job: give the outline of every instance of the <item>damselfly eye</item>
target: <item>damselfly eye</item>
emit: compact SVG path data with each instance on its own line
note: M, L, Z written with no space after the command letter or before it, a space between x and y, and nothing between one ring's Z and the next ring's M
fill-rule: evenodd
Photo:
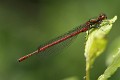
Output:
M99 18L102 20L107 19L107 16L104 14L100 14Z

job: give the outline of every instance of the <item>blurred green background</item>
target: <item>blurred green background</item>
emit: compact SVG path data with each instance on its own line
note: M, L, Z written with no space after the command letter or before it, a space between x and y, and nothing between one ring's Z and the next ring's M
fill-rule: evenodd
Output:
M103 13L107 14L108 18L113 18L113 16L117 15L118 19L115 23L110 33L107 37L108 37L108 43L107 47L105 51L95 62L91 71L91 80L95 80L99 77L98 76L102 74L106 68L107 67L105 61L109 50L112 45L110 44L114 42L114 40L115 40L120 37L120 23L119 19L120 13L120 0L66 0L0 0L0 80L82 80L85 75L85 59L84 54L85 38L86 34L84 33L79 35L77 39L73 43L70 47L66 49L60 54L51 58L46 59L42 59L37 55L33 56L30 58L20 63L16 60L22 56L27 54L37 49L40 44L51 39L56 37L65 32L81 24L82 24L91 18L95 16L97 16L101 13ZM115 80L115 78L120 80L120 70L118 70L116 74L114 74L112 78L109 79L111 80ZM117 45L120 42L118 41ZM115 47L111 48L114 49Z

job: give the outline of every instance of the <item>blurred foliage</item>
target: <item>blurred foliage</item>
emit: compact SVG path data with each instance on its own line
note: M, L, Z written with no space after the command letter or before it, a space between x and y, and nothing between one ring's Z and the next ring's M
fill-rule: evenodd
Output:
M117 53L115 53L114 57L110 57L114 59L113 60L112 62L105 71L98 79L99 80L108 80L108 78L110 78L117 70L120 66L120 47L119 50ZM118 77L117 79L119 79Z
M54 80L60 80L74 76L76 76L79 80L83 80L83 76L85 76L85 60L84 55L85 37L85 33L79 35L75 42L67 49L57 56L43 60L38 57L40 56L34 56L27 60L21 63L18 63L17 60L20 57L33 51L37 49L37 48L40 44L57 36L83 23L91 18L100 14L101 13L106 13L109 19L115 15L120 16L120 8L119 6L120 2L119 0L109 1L102 0L98 1L92 0L88 1L82 0L0 0L0 80ZM94 67L92 70L91 80L96 80L100 74L104 72L106 66L105 64L105 60L106 56L107 55L103 54L95 61L95 65L92 66ZM113 28L108 36L108 44L107 48L105 52L106 53L109 48L111 43L115 38L119 37L120 31L120 26L119 28L120 23L118 19Z
M107 52L106 59L106 64L107 66L111 65L111 64L115 58L116 57L118 56L118 58L119 58L118 52L120 52L118 50L120 47L120 37L118 37L114 40L113 41L110 45L110 47ZM117 71L116 70L115 74L111 75L113 76L108 79L110 80L114 80L112 79L116 80L119 79L120 71L120 69L118 67ZM113 72L115 69L116 67L117 68L117 66L119 67L119 59L118 59L117 60L118 62L116 66L115 64L115 67L113 65L114 68L113 67Z

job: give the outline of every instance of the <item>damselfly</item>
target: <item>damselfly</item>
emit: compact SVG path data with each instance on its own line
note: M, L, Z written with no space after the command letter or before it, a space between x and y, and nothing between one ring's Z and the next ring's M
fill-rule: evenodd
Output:
M44 54L49 54L53 53L58 52L58 50L64 49L65 47L69 46L69 45L77 36L79 34L83 32L89 31L89 30L93 28L97 28L101 27L99 26L102 21L108 18L107 17L105 14L101 14L96 18L88 20L85 24L81 25L80 25L72 30L71 30L64 34L46 43L42 45L35 51L20 58L17 60L20 62L26 59L35 54L39 54L37 53Z

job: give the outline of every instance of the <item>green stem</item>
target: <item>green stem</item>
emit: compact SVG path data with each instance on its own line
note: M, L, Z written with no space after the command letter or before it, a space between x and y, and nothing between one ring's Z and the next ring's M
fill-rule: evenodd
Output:
M89 61L86 60L86 80L90 80L90 66Z

